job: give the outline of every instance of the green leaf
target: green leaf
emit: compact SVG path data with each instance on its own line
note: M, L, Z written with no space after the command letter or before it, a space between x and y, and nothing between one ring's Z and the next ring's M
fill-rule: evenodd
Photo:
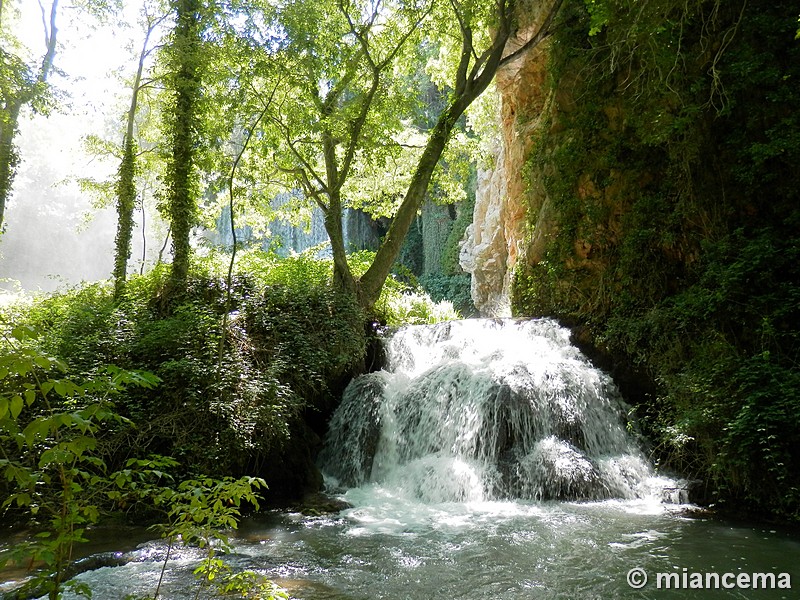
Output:
M52 363L49 358L41 355L34 357L34 363L38 366L43 369L49 369Z
M35 328L29 325L21 325L13 328L11 334L15 339L22 341L32 338L36 337L37 332Z
M33 421L26 426L23 431L23 435L28 446L32 446L37 440L45 438L49 432L50 428L50 419L38 418Z
M8 411L9 404L8 399L4 397L0 397L0 420L4 419Z
M44 451L42 454L39 461L39 467L42 468L51 464L64 464L70 461L73 456L72 452L59 448L52 448Z
M10 410L12 418L16 420L19 416L22 410L23 406L23 401L22 396L16 395L11 398L10 405Z

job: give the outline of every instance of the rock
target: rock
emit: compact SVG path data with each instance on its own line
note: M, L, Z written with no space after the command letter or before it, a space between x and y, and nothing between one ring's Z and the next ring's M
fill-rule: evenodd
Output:
M493 153L494 165L491 169L479 171L473 222L462 241L459 260L463 269L472 274L471 298L482 317L511 317L510 297L514 268L518 262L528 260L525 247L532 246L534 254L552 234L553 220L547 205L547 200L542 183L528 180L525 164L534 140L533 131L542 126L544 108L548 100L546 81L547 58L545 43L498 70L496 81L499 96L498 137ZM507 51L512 52L536 31L543 16L529 7L521 15L520 32ZM535 215L537 221L531 233L531 242L526 242L528 214Z
M326 494L322 492L317 492L305 496L300 504L291 508L292 511L301 513L307 516L319 516L329 514L338 513L353 506L338 498Z
M473 302L482 316L498 317L510 316L509 287L511 272L508 268L510 252L505 234L506 208L506 173L504 167L504 153L498 152L495 168L491 170L479 170L473 221L468 228L460 249L459 261L463 269L472 275L471 292Z

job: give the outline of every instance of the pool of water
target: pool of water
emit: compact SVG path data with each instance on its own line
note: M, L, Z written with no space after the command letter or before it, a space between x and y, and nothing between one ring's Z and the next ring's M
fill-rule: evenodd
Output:
M609 501L586 503L489 502L425 504L401 498L378 486L364 486L344 495L355 506L336 515L313 518L291 513L274 513L244 521L235 536L233 553L226 558L234 569L253 569L274 579L299 600L504 599L713 598L800 599L800 534L763 525L734 524L709 517L686 516L686 507L662 504L652 500ZM140 544L129 564L98 569L79 576L93 588L95 599L114 600L130 593L145 594L154 592L167 547L160 539ZM177 600L193 598L196 588L192 572L202 556L196 548L173 551L162 587L162 598ZM775 588L788 582L792 589L721 588L733 582L744 572L753 586L753 573L773 574ZM648 583L638 590L628 584L628 573L636 567L648 575ZM702 579L703 586L715 583L707 574L717 574L720 589L674 589ZM673 574L668 590L665 578L658 587L658 573Z

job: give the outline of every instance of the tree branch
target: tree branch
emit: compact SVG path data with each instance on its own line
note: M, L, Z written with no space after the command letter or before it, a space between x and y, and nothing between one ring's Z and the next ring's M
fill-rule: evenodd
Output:
M519 48L510 54L504 57L500 62L500 67L509 63L540 43L552 34L550 28L554 19L563 3L563 0L555 0L547 16L537 32L524 44Z
M53 64L56 51L57 37L56 17L59 0L52 0L51 8L49 18L49 28L45 9L40 0L38 1L42 14L42 19L45 33L46 51L37 79L41 84L46 81Z

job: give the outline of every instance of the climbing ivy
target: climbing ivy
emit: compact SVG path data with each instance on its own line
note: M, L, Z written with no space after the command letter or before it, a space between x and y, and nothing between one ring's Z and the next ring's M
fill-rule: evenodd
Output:
M197 220L199 192L197 165L198 148L202 139L202 78L207 58L204 54L202 40L204 8L202 0L172 0L171 5L175 14L175 26L169 43L165 50L167 95L164 126L169 149L165 182L166 191L163 209L171 224L173 256L171 276L171 291L178 295L185 292L191 254L190 233Z
M616 368L656 441L661 465L707 482L705 500L798 519L797 420L799 391L794 364L800 345L797 309L800 293L796 263L800 145L800 92L794 83L800 76L800 47L795 40L796 12L789 2L664 2L642 6L629 0L592 0L566 8L550 49L551 94L543 124L534 135L526 169L529 181L543 184L554 228L541 257L515 274L514 309L518 314L550 314L588 327L590 341ZM543 199L529 192L531 226L539 219Z

